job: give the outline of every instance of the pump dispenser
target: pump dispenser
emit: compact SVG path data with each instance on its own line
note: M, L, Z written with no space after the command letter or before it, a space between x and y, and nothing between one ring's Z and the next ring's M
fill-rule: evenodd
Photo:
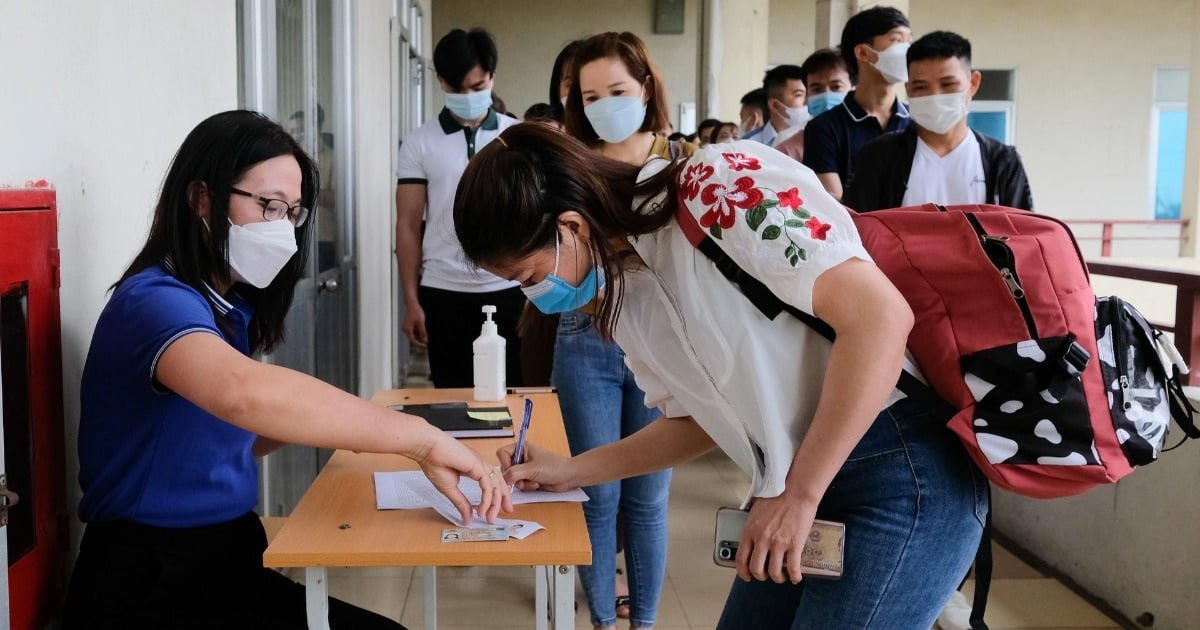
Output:
M492 318L497 309L495 305L486 305L481 308L485 316L481 334L473 343L474 399L480 401L503 401L506 395L506 339L499 335L497 325Z

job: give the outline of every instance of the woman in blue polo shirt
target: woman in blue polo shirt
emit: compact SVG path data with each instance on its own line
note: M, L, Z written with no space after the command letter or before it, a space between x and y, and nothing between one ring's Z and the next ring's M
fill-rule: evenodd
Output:
M468 518L471 507L456 486L461 475L476 479L485 490L478 511L489 519L511 504L498 474L468 449L420 419L368 403L304 374L252 360L249 355L270 350L283 340L283 320L304 267L313 222L306 220L318 189L316 166L284 129L260 114L233 110L207 118L185 138L164 181L147 242L117 284L98 321L83 372L79 440L81 498L78 515L87 525L65 606L64 627L110 628L306 628L303 587L262 566L266 537L256 513L258 477L255 458L288 443L407 455L417 461L431 480ZM334 628L397 628L396 622L338 601L331 601L330 618Z

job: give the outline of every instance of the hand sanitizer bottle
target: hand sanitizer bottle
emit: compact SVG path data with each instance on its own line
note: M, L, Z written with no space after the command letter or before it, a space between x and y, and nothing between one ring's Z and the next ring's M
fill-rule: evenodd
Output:
M486 305L481 308L485 316L481 334L473 343L474 399L480 401L503 401L506 395L506 339L498 334L498 328L492 318L497 309L494 305Z

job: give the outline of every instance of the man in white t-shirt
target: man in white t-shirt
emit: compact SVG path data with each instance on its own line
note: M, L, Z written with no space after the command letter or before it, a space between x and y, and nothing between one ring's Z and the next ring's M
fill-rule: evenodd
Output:
M914 125L902 133L884 135L867 144L859 155L857 174L842 200L849 207L861 212L928 203L950 205L987 203L1029 210L1033 209L1031 191L1019 156L1016 149L969 128L966 118L971 100L979 88L981 74L971 69L971 49L969 41L954 33L941 31L928 34L915 42L907 52L909 113Z
M447 104L436 117L408 134L398 152L396 200L396 253L405 303L404 331L411 343L428 348L431 379L435 387L470 387L473 383L472 341L481 333L484 305L495 305L499 333L507 339L507 384L520 386L519 341L515 328L526 300L517 284L468 265L455 233L452 214L456 189L470 157L517 120L497 114L491 103L497 57L495 42L487 31L477 28L468 32L455 28L436 44L433 62Z

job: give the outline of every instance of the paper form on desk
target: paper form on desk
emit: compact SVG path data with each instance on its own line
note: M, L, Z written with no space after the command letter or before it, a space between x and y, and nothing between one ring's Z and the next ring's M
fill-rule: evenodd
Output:
M416 509L432 507L426 499L429 494L418 491L424 489L441 496L421 471L399 471L395 472L378 472L374 473L378 509ZM512 494L513 505L554 502L583 502L589 499L581 488L565 492L533 491L524 491L517 489ZM459 488L472 504L478 504L481 498L481 492L478 482L470 478L462 477L459 482Z
M374 472L378 509L415 509L432 508L454 525L461 526L461 514L445 496L438 491L421 472L417 471ZM496 518L493 524L474 514L472 520L466 527L473 529L481 529L502 525L507 527L511 538L522 539L544 528L540 523L515 519ZM542 491L518 491L513 494L513 504L568 501L580 502L588 500L586 495L581 489L568 492L557 493ZM477 482L468 478L461 478L459 486L472 505L478 504L482 495Z

